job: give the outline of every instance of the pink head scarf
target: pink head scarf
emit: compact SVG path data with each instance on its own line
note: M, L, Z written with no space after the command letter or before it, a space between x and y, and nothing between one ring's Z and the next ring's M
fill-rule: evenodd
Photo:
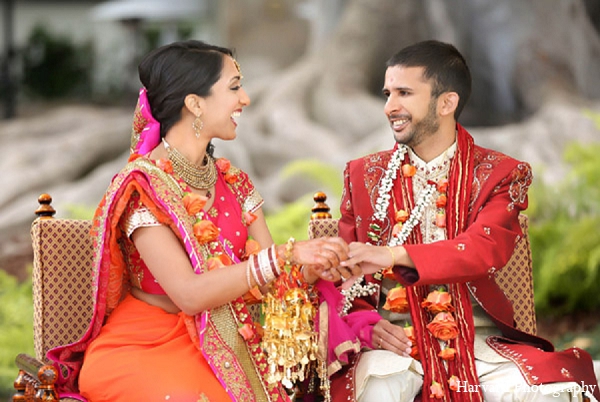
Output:
M139 92L138 102L134 114L131 138L131 146L130 150L132 154L135 153L144 155L152 151L160 142L160 123L153 118L147 96L147 92L146 88L142 87Z

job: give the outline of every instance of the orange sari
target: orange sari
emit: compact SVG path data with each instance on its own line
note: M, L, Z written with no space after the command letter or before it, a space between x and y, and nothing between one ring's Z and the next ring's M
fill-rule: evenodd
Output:
M80 394L91 402L123 402L139 400L184 401L231 401L230 397L223 388L200 351L191 341L185 323L184 313L171 314L128 295L117 307L109 317L98 335L90 344L85 352L84 363L79 376ZM148 384L148 378L156 380Z

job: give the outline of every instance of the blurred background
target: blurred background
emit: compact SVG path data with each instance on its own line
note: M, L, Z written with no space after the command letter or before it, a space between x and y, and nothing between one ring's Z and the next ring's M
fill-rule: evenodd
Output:
M180 39L198 39L235 49L252 104L243 111L235 142L215 142L216 153L248 172L266 201L267 220L277 242L285 241L291 234L304 239L314 191L326 191L334 217L338 217L344 164L350 159L393 146L393 138L384 115L381 91L387 58L406 45L428 38L451 42L465 55L473 75L473 94L460 120L480 144L532 163L535 175L529 210L539 333L553 340L560 349L577 344L600 359L600 107L600 0L111 0L0 0L0 395L9 395L16 372L13 362L17 352L33 352L30 266L32 255L29 230L39 193L51 193L58 217L90 218L112 177L127 161L132 116L140 85L137 75L138 60L150 49Z

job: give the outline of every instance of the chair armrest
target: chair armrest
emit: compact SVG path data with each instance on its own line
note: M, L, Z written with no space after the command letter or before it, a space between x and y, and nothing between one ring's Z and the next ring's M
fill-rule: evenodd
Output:
M16 365L19 369L19 373L17 378L14 383L14 387L16 392L13 398L13 402L27 402L42 401L51 402L59 400L54 385L58 377L58 373L55 367L44 363L26 354L19 354L15 360Z

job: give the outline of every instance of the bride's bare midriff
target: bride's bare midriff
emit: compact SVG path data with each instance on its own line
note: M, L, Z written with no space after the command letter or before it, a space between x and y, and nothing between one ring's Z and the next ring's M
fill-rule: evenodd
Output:
M131 288L131 292L134 297L151 305L161 308L165 311L169 313L176 314L181 311L172 301L167 295L162 295L150 294L145 292L138 288Z

